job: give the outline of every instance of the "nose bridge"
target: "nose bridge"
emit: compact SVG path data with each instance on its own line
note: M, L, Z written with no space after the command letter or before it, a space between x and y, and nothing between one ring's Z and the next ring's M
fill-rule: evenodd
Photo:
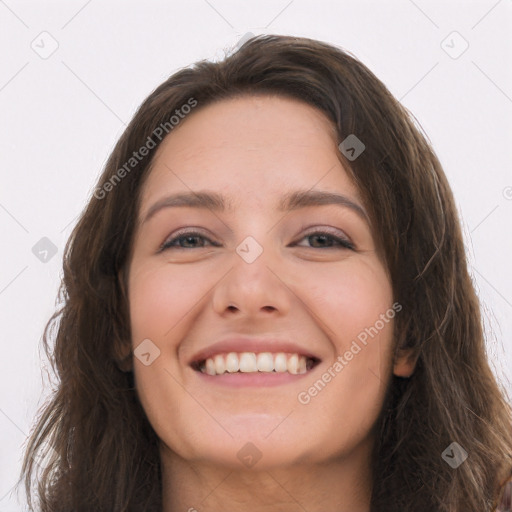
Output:
M238 289L248 288L252 289L254 293L261 293L268 291L272 288L275 277L270 270L272 264L276 267L276 259L272 253L272 249L268 242L268 238L258 237L260 241L250 234L242 240L236 247L233 262L234 267L232 273L237 282Z
M260 201L254 202L246 201L244 209L240 211L236 228L239 239L235 249L235 257L233 263L239 270L246 269L249 275L263 271L269 272L265 265L277 265L275 250L277 246L272 237L276 235L276 231L269 228L270 216L264 215L256 215L255 212L268 210L271 205L262 205Z
M268 248L267 237L263 239L259 235L260 243L254 236L250 235L244 238L236 247L236 253L247 265L251 265L259 259L262 260L267 260L269 256L268 253ZM267 252L263 258L260 257L266 252Z
M249 314L253 314L263 310L267 311L271 309L284 313L288 311L290 303L289 293L283 279L278 277L279 271L282 267L279 263L279 257L274 249L275 245L269 243L270 237L259 234L255 236L247 235L236 247L233 256L231 269L217 285L214 294L214 306L217 312L221 313L234 304L240 311Z

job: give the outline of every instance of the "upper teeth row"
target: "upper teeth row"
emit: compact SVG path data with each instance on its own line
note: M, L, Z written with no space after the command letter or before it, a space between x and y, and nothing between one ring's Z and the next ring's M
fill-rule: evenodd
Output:
M226 354L218 354L211 358L206 359L200 370L210 375L220 375L226 372L230 373L241 372L285 372L287 371L292 374L304 374L307 370L307 357L299 354L292 354L263 352L257 354L253 352L247 352L239 353L231 352Z

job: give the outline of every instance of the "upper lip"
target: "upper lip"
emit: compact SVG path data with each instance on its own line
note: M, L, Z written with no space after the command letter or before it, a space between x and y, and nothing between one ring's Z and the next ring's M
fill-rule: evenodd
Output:
M231 338L216 342L199 351L190 359L189 364L199 363L218 354L224 353L235 352L239 353L246 352L252 352L256 353L267 352L276 353L280 352L289 353L294 353L318 360L320 359L309 350L291 341L267 338L263 339L238 337L236 338Z

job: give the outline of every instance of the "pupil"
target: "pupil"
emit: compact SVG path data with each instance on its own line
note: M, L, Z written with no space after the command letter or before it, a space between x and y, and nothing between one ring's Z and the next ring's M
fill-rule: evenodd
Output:
M186 244L191 243L193 245L196 238L195 236L188 236L184 239Z
M315 235L314 237L318 240L320 241L320 245L326 245L326 236L324 235Z

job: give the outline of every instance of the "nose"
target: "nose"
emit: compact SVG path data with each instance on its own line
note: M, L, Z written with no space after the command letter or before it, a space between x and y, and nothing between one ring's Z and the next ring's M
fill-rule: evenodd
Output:
M230 269L214 288L212 297L214 311L220 315L235 314L241 316L267 316L271 314L279 316L285 315L289 312L294 293L291 289L284 262L280 261L277 256L270 256L271 250L264 249L254 260L254 256L247 258L243 250L246 246L241 244L233 257L233 263Z

